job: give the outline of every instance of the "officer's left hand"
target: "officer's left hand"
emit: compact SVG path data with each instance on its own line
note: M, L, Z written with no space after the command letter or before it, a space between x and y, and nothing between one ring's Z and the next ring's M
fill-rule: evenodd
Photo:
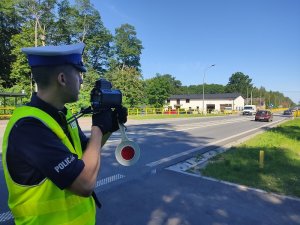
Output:
M112 112L112 132L118 131L119 127L118 123L125 124L127 121L128 111L126 107L122 106L121 106L117 108Z

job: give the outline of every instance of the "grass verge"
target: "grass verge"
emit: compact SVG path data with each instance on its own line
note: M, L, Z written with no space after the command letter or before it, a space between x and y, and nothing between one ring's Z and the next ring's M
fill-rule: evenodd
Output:
M230 149L226 152L215 157L209 162L207 166L200 171L202 175L212 177L218 179L253 187L276 193L300 197L300 119L298 118L284 123L277 127L260 134L238 146ZM259 154L260 150L264 150L264 168L259 168Z

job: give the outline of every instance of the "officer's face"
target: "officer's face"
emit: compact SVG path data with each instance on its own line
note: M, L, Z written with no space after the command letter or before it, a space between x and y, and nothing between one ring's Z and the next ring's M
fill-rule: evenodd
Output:
M80 87L82 83L83 82L81 73L75 68L74 67L70 67L70 71L69 69L66 75L66 84L65 88L66 94L66 102L74 102L78 100L78 98Z

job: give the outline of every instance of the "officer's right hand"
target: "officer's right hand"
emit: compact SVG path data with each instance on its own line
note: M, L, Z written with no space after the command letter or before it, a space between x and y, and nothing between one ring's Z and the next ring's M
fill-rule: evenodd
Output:
M126 107L122 106L116 108L115 109L112 113L112 130L110 131L114 132L118 130L119 128L119 123L124 124L127 122L128 110Z
M109 132L111 132L112 128L112 110L110 109L104 109L106 110L101 110L101 111L92 115L92 126L96 126L99 127L103 135L104 135Z

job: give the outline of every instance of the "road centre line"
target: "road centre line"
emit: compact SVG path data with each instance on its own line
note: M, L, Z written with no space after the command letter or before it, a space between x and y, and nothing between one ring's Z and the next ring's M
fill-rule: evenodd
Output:
M222 142L239 136L255 131L267 126L278 123L284 120L285 119L281 119L281 120L270 123L260 126L260 127L245 131L246 132L239 133L235 135L222 139L217 141L208 143L202 146L194 148L168 157L163 158L159 160L146 164L146 166L151 167L157 166L163 163L168 162L175 159L189 154L200 150L212 145L215 145Z
M193 123L187 125L200 124L217 124L224 123L233 122L231 123L242 121L249 120L249 118L243 117L241 118L231 119L227 120L229 119L225 120L220 120L206 121L204 122L202 121L198 123ZM185 126L188 124L181 124L179 125L175 125L178 126Z

